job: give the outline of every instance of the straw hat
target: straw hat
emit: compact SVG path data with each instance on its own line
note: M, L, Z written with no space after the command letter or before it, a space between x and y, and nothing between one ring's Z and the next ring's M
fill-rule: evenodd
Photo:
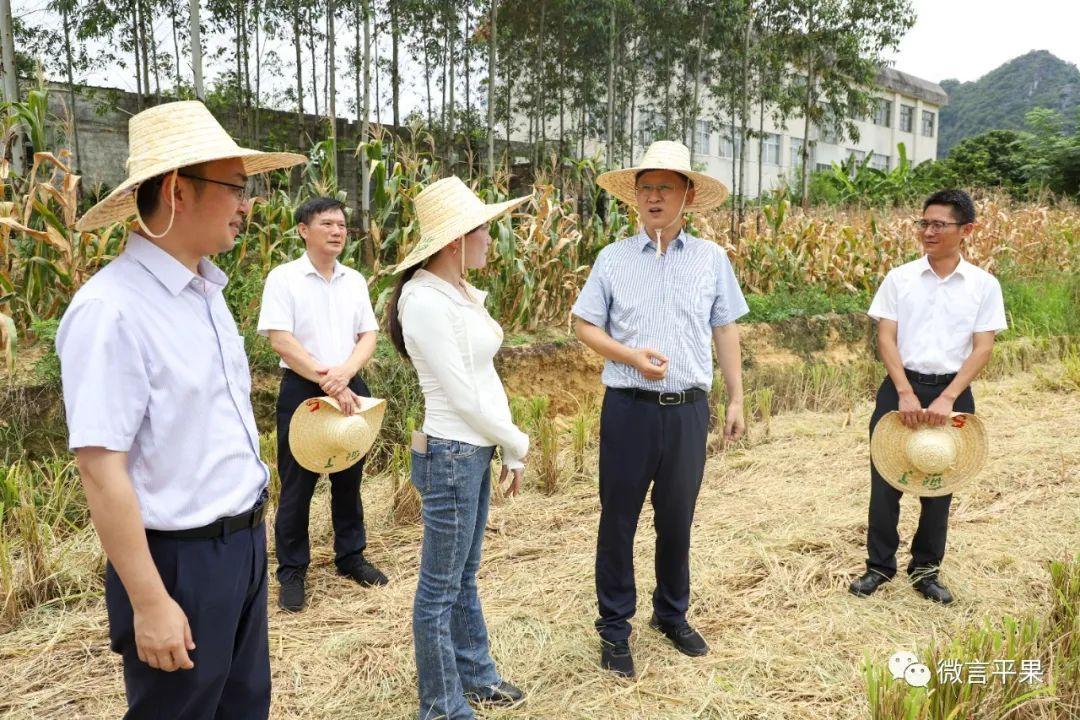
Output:
M143 181L183 167L216 160L242 158L246 173L250 176L299 164L307 159L302 155L291 153L268 153L239 147L202 103L196 100L161 104L135 115L129 119L129 155L126 165L128 177L104 199L91 208L76 224L77 230L84 231L125 220L136 214L135 191Z
M411 266L426 260L451 242L480 226L485 225L528 200L530 196L525 196L494 204L485 204L459 177L451 176L439 180L427 186L415 197L414 204L421 235L420 239L394 271L399 273Z
M337 402L331 397L317 397L305 401L295 412L290 422L289 435L289 446L293 455L299 464L309 470L320 473L334 473L348 468L360 461L371 448L380 430L386 406L384 399L361 397L359 409L351 416L343 415Z
M597 178L597 183L618 199L631 206L637 206L636 177L639 172L646 170L669 170L683 174L691 180L695 189L695 197L693 202L686 205L685 211L701 211L714 208L722 204L729 194L728 189L722 182L706 174L694 171L691 166L689 149L681 143L672 141L657 141L650 145L640 163L635 167L605 172Z
M871 441L871 456L875 467L887 482L898 490L918 496L932 497L950 494L973 478L986 462L988 442L986 430L980 418L973 414L953 413L951 421L944 426L921 425L914 430L904 426L897 411L892 411L883 416L875 428Z

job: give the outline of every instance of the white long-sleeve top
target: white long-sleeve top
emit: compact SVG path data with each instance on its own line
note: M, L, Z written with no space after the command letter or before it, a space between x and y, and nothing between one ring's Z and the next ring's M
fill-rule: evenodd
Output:
M485 293L468 284L471 302L449 283L421 268L403 287L397 308L406 348L418 375L425 402L424 431L427 435L482 446L499 445L502 449L505 464L512 469L521 467L529 446L529 437L513 423L505 390L492 361L503 341L503 330L484 308Z

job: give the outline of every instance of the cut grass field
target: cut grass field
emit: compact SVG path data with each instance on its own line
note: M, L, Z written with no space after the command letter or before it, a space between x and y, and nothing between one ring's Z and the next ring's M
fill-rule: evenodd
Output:
M949 608L929 604L899 578L868 599L855 598L845 591L848 580L862 571L868 494L867 402L847 412L791 412L772 417L768 433L758 423L747 443L709 458L693 535L691 619L713 646L707 658L684 658L647 625L652 576L651 510L643 511L637 545L638 611L632 640L640 678L619 682L599 670L592 569L598 507L594 477L566 480L553 497L541 494L535 475L523 496L492 507L479 582L496 660L502 673L529 693L522 709L480 713L483 718L589 719L736 718L869 718L864 661L881 668L895 650L940 646L989 620L1045 614L1051 604L1049 561L1070 559L1080 546L1080 445L1075 432L1080 396L1062 377L1066 367L1056 363L998 380L976 382L975 399L991 433L991 456L981 476L955 498L943 578L959 599ZM392 521L390 477L376 477L363 488L369 539L368 556L392 578L386 588L363 589L333 574L326 487L321 485L312 512L313 566L309 574L310 607L300 615L285 615L272 604L278 587L271 581L270 639L275 718L411 718L416 702L410 619L418 566L420 527ZM19 718L119 717L124 706L120 659L108 650L104 603L93 597L63 606L55 603L24 613L14 629L0 637L0 716ZM917 519L917 500L903 499L901 566ZM1022 712L1010 717L1056 717ZM956 717L985 717L971 710Z

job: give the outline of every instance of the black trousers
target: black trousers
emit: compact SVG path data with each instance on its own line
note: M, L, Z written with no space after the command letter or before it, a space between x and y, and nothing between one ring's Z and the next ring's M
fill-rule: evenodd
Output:
M278 565L277 576L280 580L296 574L304 575L310 562L309 531L310 505L319 474L304 468L295 460L289 446L289 425L294 412L305 400L326 395L318 384L308 380L290 370L284 370L277 405L278 472L282 483L275 523L275 543ZM362 460L350 468L330 475L331 512L334 535L335 565L344 570L361 559L366 542L360 487L364 464ZM359 396L370 397L370 391L361 378L355 376L348 386Z
M709 404L707 399L681 405L663 406L608 389L604 398L600 422L599 487L601 508L595 570L599 615L595 625L602 638L612 643L628 639L631 630L629 622L636 609L633 546L639 515L651 483L656 537L655 562L656 587L652 597L654 611L661 624L672 625L683 622L689 605L689 551L692 520L704 469Z
M898 525L902 492L889 485L879 473L871 461L871 490L869 508L867 547L868 551L867 568L890 578L897 572L896 553L899 546ZM922 497L919 524L911 545L912 557L907 569L909 575L936 574L945 554L949 511L952 495L935 497ZM871 435L879 420L888 412L899 409L899 396L892 379L887 376L878 390L875 407L869 426ZM928 407L941 393L947 385L927 385L912 380L912 387L923 408ZM953 409L957 412L975 413L975 406L970 386L956 398Z
M170 672L154 669L138 659L131 602L112 564L106 564L105 591L111 649L122 656L129 719L180 720L245 719L268 718L271 692L267 618L267 561L265 524L214 539L182 539L148 536L149 549L167 591L186 613L196 648L188 653L195 668Z

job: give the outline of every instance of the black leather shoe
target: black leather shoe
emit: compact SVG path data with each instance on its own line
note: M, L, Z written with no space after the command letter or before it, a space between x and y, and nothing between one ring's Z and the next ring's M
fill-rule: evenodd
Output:
M523 692L511 683L501 680L498 684L476 688L465 693L466 699L470 702L482 705L508 707L514 707L524 702L525 697Z
M651 628L664 634L675 646L679 651L688 656L697 657L706 655L709 651L709 647L703 637L685 621L675 626L668 626L661 624L654 614L649 623Z
M345 568L338 567L337 572L339 575L346 576L351 578L362 586L381 586L389 584L386 576L373 565L362 557Z
M952 603L954 598L950 591L940 583L937 577L925 577L913 582L914 589L921 595L929 600L946 605Z
M632 656L628 641L617 642L613 643L601 640L602 647L601 666L617 675L622 677L631 678L635 676L635 670Z
M282 609L289 612L299 612L304 608L305 600L305 579L303 575L297 573L288 576L281 580L279 591L278 605Z
M871 595L882 585L891 579L875 571L868 571L864 574L850 583L848 591L857 596L864 597Z

